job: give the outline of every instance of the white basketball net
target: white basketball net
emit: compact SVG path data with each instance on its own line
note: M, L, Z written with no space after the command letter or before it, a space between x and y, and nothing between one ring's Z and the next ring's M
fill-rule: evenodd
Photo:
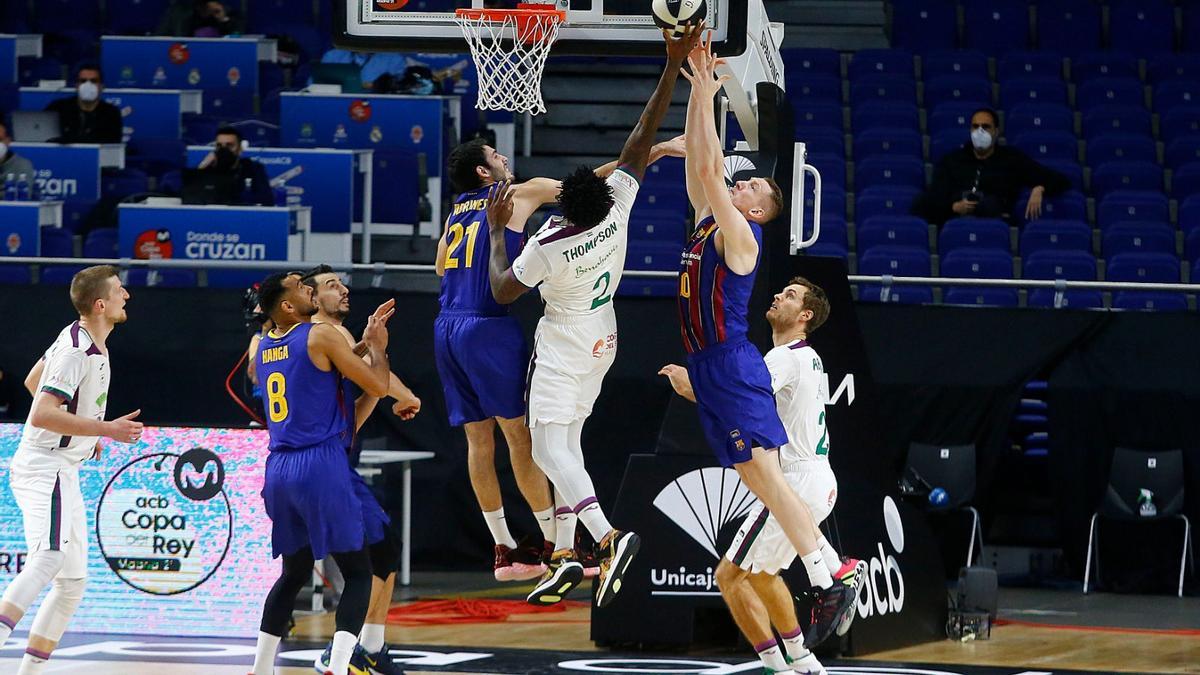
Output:
M456 19L470 47L478 75L478 95L476 107L482 110L504 110L518 112L545 113L546 109L541 94L541 81L547 56L558 35L560 15L553 12L541 13L518 19L515 15L493 16L482 15L476 16L457 15Z

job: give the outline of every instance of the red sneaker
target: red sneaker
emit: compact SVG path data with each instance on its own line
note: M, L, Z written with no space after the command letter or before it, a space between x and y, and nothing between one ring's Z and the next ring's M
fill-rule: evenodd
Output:
M504 545L499 544L495 546L494 573L495 579L502 582L513 581L523 581L541 577L546 571L547 567L541 560L541 551L518 548L513 550Z

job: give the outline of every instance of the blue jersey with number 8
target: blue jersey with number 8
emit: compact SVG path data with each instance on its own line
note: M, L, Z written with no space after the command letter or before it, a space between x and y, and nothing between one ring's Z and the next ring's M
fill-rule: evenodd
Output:
M262 388L272 451L293 450L315 446L335 438L348 442L349 436L341 374L335 369L323 372L313 364L307 349L308 338L314 324L301 322L281 333L271 329L262 340L257 357L259 361L257 371Z
M486 212L487 197L491 186L484 186L459 195L452 206L443 237L446 244L446 252L443 261L444 271L439 299L441 310L495 316L507 314L507 307L496 302L493 296L489 278L490 234ZM524 234L505 228L505 243L510 262L520 253Z

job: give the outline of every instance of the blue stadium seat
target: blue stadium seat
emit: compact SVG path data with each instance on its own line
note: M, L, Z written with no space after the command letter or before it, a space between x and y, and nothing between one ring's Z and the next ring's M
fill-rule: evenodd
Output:
M1177 107L1161 115L1159 121L1159 136L1164 142L1169 143L1178 138L1183 136L1200 133L1200 105Z
M230 124L240 131L243 138L251 147L280 147L280 130L279 126L268 121L256 119L247 119Z
M805 255L824 257L838 258L844 261L849 260L849 252L848 248L837 244L819 242L804 250Z
M0 32L11 34L23 34L32 32L31 19L29 12L29 4L22 2L10 2L4 4L0 12Z
M1186 163L1200 161L1200 134L1193 134L1178 137L1166 145L1164 156L1164 163L1167 168L1175 169Z
M0 83L0 120L7 120L8 113L18 108L19 100L19 91L20 85L15 82L10 83Z
M850 81L855 82L864 77L879 75L897 76L911 80L915 77L913 58L912 52L902 49L863 49L852 55L848 70Z
M1044 103L1067 104L1067 91L1065 83L1061 79L1045 78L1019 78L1002 83L1000 89L1000 105L1006 109L1024 103Z
M874 188L859 191L856 195L854 213L856 222L862 223L876 216L904 216L909 214L913 202L918 194L917 190L888 192L880 192Z
M1101 37L1102 31L1100 6L1088 0L1039 0L1036 9L1036 23L1039 47L1043 49L1052 49L1066 56L1071 56L1101 48Z
M41 257L54 258L66 258L75 257L72 231L65 228L42 227L40 233Z
M1136 57L1126 53L1107 51L1094 51L1078 55L1072 59L1070 64L1071 80L1077 84L1081 84L1097 78L1131 78L1135 79L1139 77L1138 63Z
M30 265L0 265L0 285L27 285L32 283L32 274Z
M880 76L864 76L852 82L850 88L850 101L852 106L856 106L871 102L902 103L916 103L916 83L910 78L905 78L896 76L882 75Z
M1195 80L1200 79L1200 55L1192 54L1176 54L1162 53L1148 59L1146 69L1147 81L1153 85L1170 80Z
M1115 294L1113 301L1113 307L1119 309L1143 311L1184 311L1188 310L1186 296L1182 293L1149 291L1123 291Z
M182 172L178 170L174 170L166 172L159 177L156 186L156 191L165 194L177 196L181 193L182 187Z
M1189 162L1178 167L1172 174L1172 187L1171 191L1172 197L1178 200L1184 200L1195 195L1200 195L1200 162Z
M53 33L43 34L43 54L60 60L65 63L76 64L83 62L95 62L98 58L99 33L97 27L80 27L68 29L56 29ZM70 72L68 77L73 77L74 73Z
M73 232L77 232L84 228L90 214L96 203L94 200L66 200L63 204L63 228Z
M989 287L965 286L949 288L944 292L943 303L950 305L964 305L994 307L1016 307L1019 303L1019 297L1017 289Z
M1052 160L1054 159L1041 162L1044 166L1061 174L1067 178L1072 190L1079 191L1084 190L1082 166L1075 160Z
M1183 18L1181 50L1187 52L1195 52L1200 51L1200 5L1190 2L1181 3L1183 7Z
M821 194L822 198L821 211L823 217L833 217L844 220L846 219L846 193L844 188L823 183ZM805 204L806 213L812 213L815 207L815 188L810 180L805 186L806 193Z
M1127 221L1114 224L1104 231L1102 242L1102 254L1107 258L1124 253L1165 253L1174 255L1176 250L1175 230L1165 222L1133 222Z
M83 265L57 265L53 266L42 266L39 277L39 285L65 286L70 284L74 275L83 269Z
M1156 163L1141 161L1110 161L1093 167L1091 175L1091 191L1099 200L1114 190L1136 190L1163 191L1163 171Z
M277 90L285 88L286 75L283 67L278 63L273 62L261 61L258 65L259 90L264 92Z
M981 52L972 50L940 50L930 52L922 56L921 63L922 79L927 83L936 78L944 76L967 77L985 80L989 78L987 56Z
M923 189L925 185L925 173L924 164L918 159L898 159L875 157L855 163L855 190L875 185L883 185L887 184L913 187Z
M1002 82L1015 79L1028 78L1063 78L1063 62L1060 56L1052 52L1036 51L1011 51L1001 56L998 65L998 80Z
M963 147L969 140L968 132L965 130L946 130L930 137L930 145L929 158L935 164L948 154Z
M970 119L977 109L988 106L986 101L969 101L959 102L955 101L941 104L935 107L927 107L931 112L928 119L928 134L935 135L950 130L957 130L962 132L964 140L969 136Z
M126 35L147 35L153 33L160 19L165 12L171 0L105 0L105 17L104 30L105 34Z
M1045 132L1028 132L1012 138L1011 145L1023 151L1036 161L1041 162L1060 160L1071 162L1078 162L1079 152L1077 139L1073 134L1062 132L1049 131Z
M288 23L298 23L315 26L315 17L312 11L312 4L307 2L297 3L292 0L253 0L246 4L246 25L249 32L272 34L284 33L279 28Z
M920 132L920 116L918 108L915 104L869 102L854 107L852 111L852 129L856 132L874 128L887 128L902 129Z
M116 228L108 227L94 229L88 233L84 240L82 252L82 257L89 258L118 258L117 246L118 241Z
M858 253L858 273L865 275L920 276L931 276L931 258L927 247L889 246L878 246L870 251Z
M131 169L137 169L149 175L160 175L165 172L175 169L183 169L185 162L186 147L183 141L175 139L145 138L131 138L127 145L126 166Z
M1106 268L1106 280L1112 281L1179 283L1180 279L1180 262L1174 254L1154 253L1125 253L1114 256L1108 260Z
M1123 51L1143 57L1162 52L1174 51L1174 8L1168 0L1109 0L1109 48L1115 51Z
M1191 261L1195 264L1200 262L1200 228L1193 228L1187 236L1184 247L1185 254L1185 258ZM1200 277L1193 272L1191 278L1192 282L1200 281Z
M1068 290L1063 295L1062 308L1076 309L1103 308L1103 298L1100 291L1084 290ZM1042 288L1032 290L1027 299L1027 307L1049 308L1054 306L1055 290Z
M785 48L780 50L781 58L785 66L785 70L788 76L802 73L814 75L826 75L841 78L841 55L837 50L817 48Z
M836 103L840 105L843 99L843 90L841 78L827 75L801 74L795 77L788 75L786 84L788 95L793 97L798 96L807 101Z
M372 217L375 222L392 223L411 223L418 222L418 213L419 163L417 153L401 148L375 149L373 156L373 169L375 184L379 186L387 186L386 190L376 189L373 194L372 205Z
M214 87L204 89L203 102L203 113L212 116L219 116L227 118L246 117L253 115L253 108L254 90L246 87Z
M978 249L982 248L1006 251L1011 249L1009 225L1001 219L978 218L969 217L967 218L955 218L948 221L943 226L938 239L938 253L943 256L953 251L961 249Z
M96 30L100 27L101 21L100 3L96 0L39 0L34 4L33 28L38 32L45 33L59 32L70 29L83 28Z
M216 132L221 125L220 120L197 114L185 116L183 123L183 131L182 140L189 144L198 145L210 144L215 140Z
M1153 102L1155 111L1161 114L1180 106L1192 106L1200 104L1200 83L1194 80L1170 80L1159 83L1154 89Z
M640 206L636 206L631 215L629 226L630 230L629 234L630 240L666 242L683 242L686 238L687 220L685 212L676 210L653 209Z
M1022 50L1029 47L1029 9L1025 0L963 0L964 14L964 45L973 49L977 49L994 56L1013 50Z
M814 127L806 129L802 137L797 137L797 141L806 143L807 152L826 155L833 155L844 158L846 152L844 135L841 130Z
M654 270L671 271L679 269L681 255L683 248L683 242L658 242L630 241L626 261L626 269L635 270Z
M1024 257L1022 274L1023 278L1050 280L1056 279L1090 281L1096 280L1098 267L1096 259L1089 251L1068 249L1060 250L1042 249Z
M648 187L650 189L640 189L634 204L635 209L648 209L654 211L667 211L681 214L686 213L688 207L687 194L680 188L682 184L668 185L659 183Z
M878 156L886 157L915 158L920 159L922 155L923 141L920 134L912 131L895 129L874 129L856 133L853 138L853 157L856 162Z
M940 274L944 277L990 278L1013 278L1012 257L1007 251L987 249L959 249L941 257ZM943 301L948 304L982 305L993 306L1018 306L1018 292L1014 289L982 287L951 287L946 290L943 296Z
M685 180L685 167L683 158L665 157L647 167L642 186L660 183L664 183L677 186Z
M1087 162L1089 166L1095 166L1108 161L1131 160L1157 162L1157 146L1153 139L1147 136L1128 134L1104 134L1089 139L1087 143Z
M844 191L846 187L847 173L846 168L847 164L844 157L830 154L810 153L808 157L808 163L818 169L821 173L824 186L839 188Z
M39 58L31 57L18 57L18 81L21 86L37 86L41 80L60 80L66 78L66 67L59 59L49 56Z
M1179 204L1178 213L1178 224L1185 237L1190 237L1192 233L1200 229L1200 195L1196 195L1185 199ZM1192 280L1200 281L1200 276L1194 276Z
M931 287L922 285L909 285L911 284L885 286L881 284L864 284L860 288L858 297L859 301L877 303L883 302L901 304L933 304L933 292Z
M920 53L932 50L949 49L955 46L957 34L957 9L953 0L895 0L892 4L892 44L896 47L908 49Z
M1061 104L1023 103L1006 110L1005 127L1005 134L1014 137L1029 131L1060 131L1074 134L1074 114L1070 108Z
M120 200L132 195L149 191L149 177L145 172L134 168L129 168L103 175L101 179L101 192L102 196L116 200Z
M1109 194L1097 204L1096 210L1098 227L1103 231L1112 225L1125 221L1140 221L1169 222L1169 205L1166 195L1156 191L1119 190Z
M820 127L844 129L843 107L839 104L829 103L808 102L792 100L794 111L794 122L796 134L801 136L808 127Z
M823 216L821 220L821 227L819 237L816 243L825 246L835 246L843 250L849 250L849 240L847 223L842 219ZM806 221L803 234L805 241L811 236L813 228L811 221Z
M1084 221L1039 219L1027 223L1022 230L1020 238L1020 252L1022 257L1027 259L1030 255L1046 251L1074 251L1089 252L1092 247L1092 230ZM1091 278L1095 278L1094 265ZM1030 276L1028 271L1025 276Z
M1075 104L1078 109L1085 113L1089 110L1104 105L1116 105L1145 106L1145 89L1140 80L1133 78L1102 77L1090 80L1077 86Z
M1047 197L1043 199L1042 211L1042 218L1050 219L1087 221L1087 200L1081 192L1074 190L1070 190L1055 197ZM1025 190L1019 196L1013 213L1023 218L1029 196L1029 191Z
M856 232L856 248L860 257L875 247L884 246L890 247L895 246L924 248L929 249L929 226L922 218L906 215L887 216L883 215L860 220Z
M197 283L197 274L194 270L174 269L155 270L152 286L156 287L179 288L195 287ZM145 268L132 268L127 271L124 285L132 287L145 287L151 285L149 271Z
M1093 109L1083 114L1083 137L1088 138L1107 133L1127 133L1145 135L1151 135L1151 113L1143 106L1104 105Z
M967 75L947 75L926 80L924 91L924 104L927 109L936 109L947 103L959 102L970 105L973 110L990 105L992 98L992 86L986 77L982 77Z

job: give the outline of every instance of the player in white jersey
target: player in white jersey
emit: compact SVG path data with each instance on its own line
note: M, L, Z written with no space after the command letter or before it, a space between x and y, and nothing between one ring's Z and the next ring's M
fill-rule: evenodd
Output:
M527 380L527 422L531 430L534 460L555 486L556 498L565 500L598 543L600 566L597 605L606 607L620 589L622 577L641 543L635 533L613 529L597 501L593 484L585 468L580 441L583 429L617 349L617 325L612 303L624 267L629 216L659 125L669 105L679 70L704 28L701 22L676 39L665 32L667 59L665 70L619 156L616 169L606 179L583 167L563 179L557 201L563 216L549 219L510 266L501 234L513 208L512 190L506 183L492 188L487 215L492 234L489 273L493 297L505 305L539 284L546 311L537 329ZM534 604L554 604L584 579L584 570L569 547L555 550L544 576L526 600Z
M766 316L772 327L774 347L765 357L780 418L788 432L789 442L781 447L779 456L785 479L806 506L821 558L835 582L853 587L856 594L866 572L865 562L840 558L818 527L830 515L837 500L837 482L828 460L830 441L824 417L829 388L821 359L807 339L829 316L829 303L823 289L801 277L795 277L775 298ZM797 618L791 594L778 572L789 567L798 555L778 522L759 501L750 511L716 570L717 584L737 624L758 653L766 672L824 673L823 667L804 645L804 635ZM694 400L686 368L669 364L659 372L667 376L678 394ZM839 634L847 632L855 612L851 610L836 629ZM785 644L781 647L770 630L773 625Z
M19 675L42 673L83 595L87 561L87 522L78 476L78 464L90 457L99 457L103 449L99 441L102 436L127 444L139 441L143 425L135 420L140 410L111 421L104 421L111 371L105 342L115 325L126 320L125 304L130 295L121 285L115 267L99 266L83 269L72 278L70 297L81 318L65 328L24 381L34 400L10 468L10 487L22 513L28 556L25 566L5 590L0 605L0 645L6 640L31 604L47 585L53 584L34 620Z

